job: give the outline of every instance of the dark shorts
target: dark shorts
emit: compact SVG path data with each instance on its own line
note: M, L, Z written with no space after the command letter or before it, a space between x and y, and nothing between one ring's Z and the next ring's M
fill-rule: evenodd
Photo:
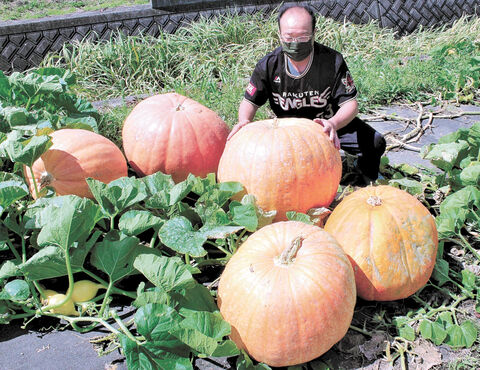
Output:
M341 145L341 149L350 154L358 156L357 166L357 170L367 177L372 181L377 179L379 171L380 160L385 151L386 145L386 141L382 135L358 117L355 117L348 125L337 131L337 134L340 140Z

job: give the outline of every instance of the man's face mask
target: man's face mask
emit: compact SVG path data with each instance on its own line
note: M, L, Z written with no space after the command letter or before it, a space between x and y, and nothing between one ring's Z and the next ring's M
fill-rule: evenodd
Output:
M312 52L313 48L313 37L302 37L296 38L289 38L293 41L286 40L283 38L281 38L281 45L283 50L288 57L295 61L300 61L308 57L308 55Z

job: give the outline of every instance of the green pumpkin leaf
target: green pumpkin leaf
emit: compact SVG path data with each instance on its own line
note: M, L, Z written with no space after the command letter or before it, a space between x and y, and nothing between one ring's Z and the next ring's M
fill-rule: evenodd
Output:
M444 212L449 210L455 210L468 209L474 206L480 209L480 189L476 187L472 186L467 186L447 196L441 204L440 207L440 212Z
M232 340L225 340L217 345L217 347L213 353L212 352L212 357L227 357L236 356L240 354L240 351L236 345Z
M19 302L26 301L30 296L30 290L28 284L23 280L19 279L15 279L7 283L4 288L0 293L0 300L9 300L15 302Z
M148 342L142 345L140 345L133 341L123 334L119 334L120 343L125 355L128 369L133 370L155 370L159 369L184 370L193 370L193 366L188 357L182 357L170 352L163 350L161 344L157 346L155 342Z
M140 180L145 184L148 196L152 196L160 192L164 192L169 193L172 188L174 187L175 183L170 175L163 174L162 172L157 172L153 174L144 177Z
M424 185L421 182L414 180L406 178L401 178L403 179L397 179L391 180L390 179L389 184L394 185L399 185L395 187L398 187L406 191L412 195L416 195L423 194L424 189Z
M183 343L184 343L198 353L206 356L210 356L214 353L218 346L218 342L214 339L209 337L195 329L184 328L180 328L171 331L171 334Z
M55 246L46 246L32 256L23 264L19 265L19 269L31 280L40 280L53 278L67 275L67 271L64 250ZM72 273L81 272L87 255L91 249L91 246L85 244L69 250Z
M62 202L52 202L43 212L43 220L46 224L43 224L37 240L39 246L55 245L66 251L72 246L74 242L86 238L90 233L97 222L103 217L99 206L88 199L72 195L68 195L56 198L61 198Z
M207 253L203 246L207 239L206 235L193 229L191 222L186 218L182 216L178 216L168 220L165 223L161 228L159 232L159 236L163 244L177 252L181 253L188 254L194 257L199 257L203 256Z
M297 221L312 225L314 224L309 215L299 212L293 211L290 211L286 212L287 219L293 221Z
M28 188L23 180L16 175L4 172L0 172L0 215L7 208L14 203L29 194Z
M135 273L134 260L140 255L149 256L152 258L157 254L161 253L157 250L141 245L139 239L133 236L128 236L122 233L111 232L100 242L96 244L92 251L91 260L92 265L104 272L109 276L111 281L114 282L134 273Z
M24 108L20 107L14 107L8 106L10 107L0 108L0 116L2 116L5 121L10 127L10 129L14 129L17 126L21 126L29 124L29 119L30 115L28 111Z
M237 202L231 202L229 206L229 210L232 218L232 222L238 225L244 226L246 230L252 232L256 230L258 226L258 220L256 208L254 204L244 204Z
M162 226L164 222L160 217L154 216L151 212L147 211L135 210L131 210L126 212L120 217L118 226L120 230L131 236L135 236L151 228L157 230Z
M167 304L170 300L170 295L162 289L157 287L150 288L145 291L145 283L141 282L137 289L137 297L133 303L133 307L134 306L138 308L145 305L150 304L148 303L155 304Z
M197 330L207 336L220 341L226 336L230 335L231 329L230 325L224 320L219 312L203 312L181 308L180 313L185 318L180 324L180 328L188 328Z
M107 184L92 178L87 178L86 180L93 195L108 217L114 217L122 211L145 199L147 196L147 192L145 184L140 180L133 177L122 177Z
M480 164L476 164L476 165L469 166L463 169L459 176L460 181L461 185L465 186L469 185L473 185L478 187L480 184Z
M445 343L450 345L453 347L465 347L469 348L474 344L477 338L478 333L476 328L474 324L470 321L466 321L460 325L452 325L447 328L447 337Z
M247 194L243 196L241 203L245 205L251 204L255 207L257 218L257 229L263 227L272 223L276 215L276 210L265 211L258 206L256 200L255 196L251 194Z
M256 364L254 366L253 362L248 355L244 350L240 350L242 351L237 359L236 366L236 370L271 370L271 368L266 364L262 363Z
M243 226L232 226L220 225L218 226L206 225L201 227L198 233L202 234L205 238L210 239L222 239L243 229Z
M0 268L0 282L5 279L16 276L22 276L21 272L18 267L20 263L16 260L8 260L4 262L3 263Z
M34 136L30 139L26 140L22 140L22 134L18 131L13 131L7 135L8 139L4 141L0 144L0 155L8 156L12 162L23 164L30 168L34 162L53 145L50 137L46 135Z
M435 322L440 324L444 329L448 329L450 326L454 325L453 322L453 316L451 312L443 312L439 314Z
M476 276L473 272L465 269L461 271L462 279L462 284L467 291L472 292L477 289Z
M174 299L178 302L179 306L185 309L200 311L213 312L218 311L218 307L215 302L208 288L200 284L196 283L188 287L188 289L183 290L178 294L174 295Z
M431 161L434 165L443 170L447 172L451 171L454 167L458 165L468 154L469 146L466 141L458 141L460 142L455 142L443 144L435 144L427 146L422 148L422 157Z
M181 182L175 185L170 189L169 194L169 206L171 206L179 202L185 198L191 191L194 185L190 177L186 180Z
M174 330L179 327L182 320L182 318L176 310L168 305L160 304L147 304L147 305L140 307L135 314L134 318L138 333L144 336L147 340L158 343L165 340L165 348L172 346L166 342L174 342L174 346L185 347L172 336L168 332Z
M452 280L449 276L449 264L446 260L442 259L438 259L436 263L432 274L432 278L436 280L439 286L441 286L445 284L447 282Z
M222 206L234 195L242 191L243 187L240 183L236 182L226 182L222 183L216 184L206 189L205 193L200 196L197 202L200 203L204 203L208 204L212 203Z
M141 254L134 260L134 267L144 275L151 283L167 292L176 291L194 286L196 283L186 264L182 262L180 258L160 256L147 254Z
M447 332L440 323L431 321L427 319L423 319L420 323L419 327L421 335L423 338L431 340L435 345L440 345L445 340L447 336Z

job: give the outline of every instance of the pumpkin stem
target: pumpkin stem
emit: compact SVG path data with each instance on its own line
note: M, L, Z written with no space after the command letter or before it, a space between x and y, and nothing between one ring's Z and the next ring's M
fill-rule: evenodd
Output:
M53 182L54 178L51 174L45 171L45 172L42 173L40 179L40 188L42 188L49 185Z
M288 265L294 262L295 258L296 255L301 246L304 239L302 236L298 236L300 237L295 238L291 244L291 245L286 248L285 249L281 254L280 256L276 257L275 262L278 265Z
M366 202L370 205L373 206L380 206L382 203L381 198L377 196L370 196L367 200Z
M183 105L182 107L182 103L179 103L176 108L176 111L184 110Z

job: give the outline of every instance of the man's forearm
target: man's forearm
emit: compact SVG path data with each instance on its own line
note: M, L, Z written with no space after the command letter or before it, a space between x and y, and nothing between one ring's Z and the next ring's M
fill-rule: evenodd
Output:
M253 121L255 115L258 108L254 105L245 99L243 99L241 103L240 103L238 115L238 123L247 123Z
M358 113L358 104L356 100L353 100L348 102L341 106L335 115L328 120L336 130L338 130L344 127L354 119Z

